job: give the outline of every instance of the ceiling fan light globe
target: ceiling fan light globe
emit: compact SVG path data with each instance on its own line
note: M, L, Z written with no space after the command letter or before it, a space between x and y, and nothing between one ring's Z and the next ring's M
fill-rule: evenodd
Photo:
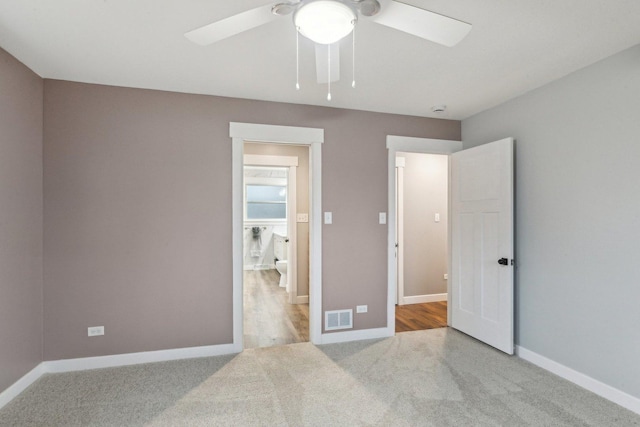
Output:
M346 36L352 32L357 20L357 16L354 10L345 4L335 0L317 0L302 5L296 12L294 16L294 24L299 32L304 36L317 43L322 44L333 44Z

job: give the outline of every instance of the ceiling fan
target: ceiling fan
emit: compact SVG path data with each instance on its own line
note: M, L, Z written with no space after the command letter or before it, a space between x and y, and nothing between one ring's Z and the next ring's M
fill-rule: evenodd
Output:
M394 0L289 0L252 9L187 32L185 36L194 43L205 46L259 26L266 24L286 15L292 15L294 26L298 33L308 38L316 43L316 63L318 83L330 83L339 80L339 46L337 42L352 32L359 18L365 17L376 23L449 47L454 46L464 38L471 29L471 24Z

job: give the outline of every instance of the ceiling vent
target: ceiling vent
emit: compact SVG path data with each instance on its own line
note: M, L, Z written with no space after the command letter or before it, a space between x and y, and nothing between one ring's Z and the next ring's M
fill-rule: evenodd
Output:
M352 322L353 316L353 309L349 309L345 310L325 311L325 331L344 329L349 329L354 327Z
M432 107L432 112L435 113L442 113L446 111L447 106L445 105L438 105Z

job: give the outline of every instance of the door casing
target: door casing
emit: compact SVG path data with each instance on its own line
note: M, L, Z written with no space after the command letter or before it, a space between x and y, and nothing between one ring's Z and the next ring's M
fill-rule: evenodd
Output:
M310 163L311 185L309 221L310 257L309 306L309 327L310 341L315 344L320 344L322 339L322 274L321 171L322 160L321 155L321 147L324 140L324 129L231 122L229 131L232 142L232 276L233 342L232 347L234 352L241 352L243 348L243 228L244 224L243 209L244 142L264 142L310 146Z

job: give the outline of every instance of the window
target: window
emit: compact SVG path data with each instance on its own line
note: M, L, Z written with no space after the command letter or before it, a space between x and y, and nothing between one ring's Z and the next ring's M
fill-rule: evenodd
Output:
M274 185L252 184L247 184L245 189L246 201L246 220L286 220L287 204L286 189L286 185Z
M280 167L250 166L244 166L245 183L244 192L244 203L245 221L251 221L260 223L267 222L286 222L287 218L287 198L288 169Z

